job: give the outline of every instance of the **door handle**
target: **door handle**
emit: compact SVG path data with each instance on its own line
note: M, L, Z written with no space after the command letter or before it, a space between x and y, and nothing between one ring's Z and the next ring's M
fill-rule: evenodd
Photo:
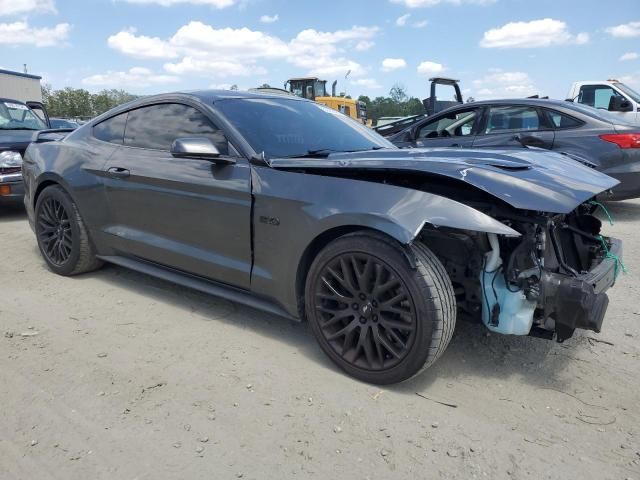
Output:
M116 178L125 178L130 176L130 171L127 169L119 167L110 167L107 171L108 175L109 175Z
M458 143L454 143L449 146L451 147L453 147L458 148L462 146Z

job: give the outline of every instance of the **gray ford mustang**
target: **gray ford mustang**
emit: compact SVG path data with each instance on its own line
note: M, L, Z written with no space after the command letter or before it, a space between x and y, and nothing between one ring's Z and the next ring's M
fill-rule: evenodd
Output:
M458 317L466 316L483 322L489 330L503 334L532 335L564 341L578 328L600 331L608 302L605 291L613 285L619 269L621 243L601 234L601 223L593 214L598 205L590 201L619 182L549 151L460 149L400 150L369 129L324 106L298 98L256 93L204 91L147 97L109 111L60 140L35 139L24 157L25 203L40 250L51 271L61 275L78 275L110 262L290 318L308 320L321 347L333 361L350 374L364 381L383 384L406 380L434 363L446 348Z

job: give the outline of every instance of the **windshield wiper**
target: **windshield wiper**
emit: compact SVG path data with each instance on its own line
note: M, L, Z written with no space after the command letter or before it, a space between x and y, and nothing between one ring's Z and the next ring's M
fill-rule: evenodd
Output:
M378 146L374 146L374 147L363 149L353 150L345 151L345 153L353 153L370 151L379 150L388 147Z
M332 153L340 152L338 150L330 149L313 149L308 151L305 153L296 154L280 157L283 158L324 158L328 157Z
M26 130L33 131L37 131L40 129L36 129L25 127L0 127L0 129L5 130Z
M373 146L373 147L364 149L348 150L341 150L328 148L318 149L313 149L309 150L305 153L303 153L281 157L282 158L324 158L328 157L331 153L349 153L364 152L373 150L377 150L385 148L381 146Z

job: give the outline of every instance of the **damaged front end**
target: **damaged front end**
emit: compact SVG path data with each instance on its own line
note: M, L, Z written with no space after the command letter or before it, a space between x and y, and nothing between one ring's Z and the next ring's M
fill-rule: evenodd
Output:
M571 337L576 328L600 331L608 304L606 290L613 285L621 267L622 246L619 240L600 235L602 224L594 215L597 204L586 202L569 214L544 214L525 211L498 214L495 218L520 233L520 237L468 232L446 232L436 228L423 230L421 240L435 250L444 263L453 282L460 313L481 318L488 329L496 333L540 336L561 342Z

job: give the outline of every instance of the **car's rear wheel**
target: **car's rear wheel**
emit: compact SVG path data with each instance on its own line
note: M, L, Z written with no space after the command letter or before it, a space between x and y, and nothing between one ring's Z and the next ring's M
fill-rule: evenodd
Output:
M65 276L75 275L97 269L103 264L97 259L85 225L75 204L69 195L58 184L44 188L37 200L35 210L35 231L39 248L49 268L56 273Z
M418 242L409 249L416 265L411 265L399 245L377 234L356 233L339 238L323 249L314 260L309 271L305 291L305 310L313 331L322 348L334 362L348 373L363 381L380 384L396 383L412 377L433 364L446 348L454 329L456 316L454 292L449 278L443 266L428 248Z

